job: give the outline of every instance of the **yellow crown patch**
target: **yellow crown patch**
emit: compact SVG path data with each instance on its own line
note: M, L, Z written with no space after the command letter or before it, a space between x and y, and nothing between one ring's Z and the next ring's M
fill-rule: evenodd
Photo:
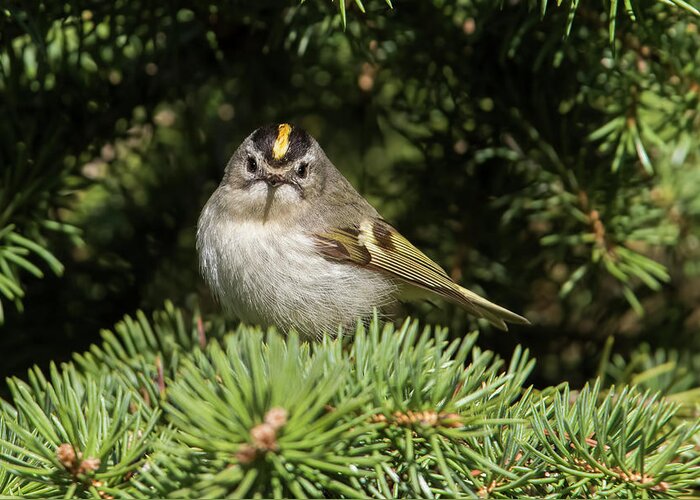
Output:
M278 134L276 139L273 145L272 151L272 155L275 160L279 160L283 158L287 152L289 145L289 137L292 130L292 126L286 123L283 123L278 126Z

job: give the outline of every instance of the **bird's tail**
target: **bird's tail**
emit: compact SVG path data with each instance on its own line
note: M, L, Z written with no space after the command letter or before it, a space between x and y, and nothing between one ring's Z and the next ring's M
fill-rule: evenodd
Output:
M482 317L501 330L507 331L508 329L506 322L517 324L531 324L526 318L510 311L496 304L489 301L475 293L463 287L458 286L461 297L459 304L472 314L478 317Z

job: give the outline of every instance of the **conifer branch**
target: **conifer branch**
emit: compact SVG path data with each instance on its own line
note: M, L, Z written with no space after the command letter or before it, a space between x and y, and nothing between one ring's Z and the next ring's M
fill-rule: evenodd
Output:
M103 345L62 368L51 367L48 377L33 369L27 382L11 380L12 402L4 408L0 422L0 483L5 494L29 494L114 497L126 495L182 497L260 496L273 497L395 497L480 495L500 497L562 495L581 497L599 496L680 495L700 478L700 459L691 456L700 423L680 418L677 406L655 393L630 387L602 389L599 381L574 394L565 385L538 392L523 385L534 364L519 347L508 363L477 347L475 333L450 342L444 329L421 328L412 320L397 328L374 319L367 328L359 323L352 345L346 347L342 339L309 346L294 335L286 337L242 326L225 336L207 334L208 346L199 347L200 322L196 319L185 329L180 312L169 305L149 320L141 313L117 325L118 336L105 331ZM130 372L149 359L163 359L164 393L143 398ZM138 382L157 388L157 370L152 370Z

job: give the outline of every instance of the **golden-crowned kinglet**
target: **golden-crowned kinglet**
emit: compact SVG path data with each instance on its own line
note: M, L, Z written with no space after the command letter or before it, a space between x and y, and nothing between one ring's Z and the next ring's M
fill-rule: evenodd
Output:
M303 335L318 337L339 332L339 328L353 327L358 319L366 319L377 308L385 308L401 300L439 296L458 304L470 313L487 320L500 329L507 330L505 322L528 324L527 319L489 301L455 283L446 272L389 225L333 165L315 139L302 129L285 123L261 127L246 138L231 157L219 186L205 205L198 222L197 245L202 273L212 292L225 309L250 324L275 325L284 330L295 329Z

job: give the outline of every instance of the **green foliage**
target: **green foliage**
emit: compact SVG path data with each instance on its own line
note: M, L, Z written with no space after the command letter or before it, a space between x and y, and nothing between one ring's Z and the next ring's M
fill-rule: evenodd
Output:
M36 345L48 344L40 318L49 313L61 329L53 338L83 339L138 307L154 308L168 298L180 304L207 293L196 282L192 228L233 147L252 129L267 121L295 120L316 135L333 160L394 225L469 286L486 288L495 300L527 314L546 341L532 346L543 358L560 352L554 337L569 338L579 361L551 368L550 384L567 375L586 380L594 363L584 362L611 332L624 332L655 344L659 337L692 338L698 327L695 296L685 292L698 280L698 103L698 27L692 2L490 2L475 0L454 3L435 1L390 6L385 2L308 2L281 7L273 2L188 3L166 6L138 2L9 4L0 17L1 108L0 161L0 297L13 320L3 327L3 338L26 338ZM470 320L457 310L418 308L419 315L462 331ZM6 370L41 357L46 365L55 353L50 348L44 353L21 353ZM33 314L19 315L6 305L28 300Z
M543 496L677 496L700 478L700 458L685 459L700 424L679 418L677 405L665 401L657 394L628 387L602 390L598 383L574 394L566 385L537 392L524 384L535 363L518 347L508 364L491 352L476 348L476 334L449 342L445 329L420 328L416 322L406 321L399 329L375 320L366 328L360 324L352 342L334 339L311 345L290 337L243 326L219 338L216 327L206 330L207 345L201 345L201 322L184 328L180 311L169 307L149 321L140 312L136 320L128 317L113 332L103 331L103 344L59 369L52 365L47 379L38 368L31 371L27 382L11 379L11 402L5 404L0 421L1 493L23 496L119 497L124 496L174 497L418 497L475 495L498 497ZM127 369L177 358L166 370L146 372L137 385Z
M621 2L618 0L610 0L610 2L601 2L603 9L607 8L609 40L611 44L615 42L617 19L622 11L630 20L635 21L637 14L641 9L637 2L630 0L625 0ZM570 0L568 1L556 0L556 7L568 9L566 25L566 30L567 36L570 32L579 7L579 0ZM657 0L657 3L666 6L670 5L687 11L695 15L700 16L700 11L690 3L680 0ZM547 0L529 0L530 9L538 7L542 16L546 14L548 7L555 2Z
M24 496L386 496L678 496L699 485L700 336L700 41L696 0L494 2L490 0L430 1L216 2L11 2L0 7L0 334L5 374L14 375L37 362L24 381L10 378L0 420L0 494ZM331 158L383 215L462 282L528 317L534 325L504 338L485 328L480 336L458 337L473 320L451 307L418 306L412 310L430 323L451 325L451 330L372 325L349 341L309 345L244 326L228 331L198 280L192 240L197 216L234 147L255 127L274 121L295 121L316 136ZM97 331L130 311L155 308L168 298L165 311L125 317L101 342L59 368L55 363L85 349ZM202 312L186 313L174 305L202 303ZM537 390L524 384L531 372Z
M52 366L50 380L46 380L38 370L30 374L31 385L15 379L9 383L16 411L7 408L2 418L8 431L1 443L3 465L9 473L31 480L26 486L11 480L3 493L21 496L35 495L48 496L60 492L67 497L118 493L129 484L128 473L143 462L146 454L151 451L154 443L152 434L159 417L159 412L144 406L135 394L129 392L112 373L85 378L71 366L60 372ZM139 411L132 411L131 404L139 407Z
M617 384L631 384L666 394L668 398L682 404L690 416L696 411L694 405L700 404L700 355L689 351L680 352L672 349L657 349L652 351L648 344L643 344L631 354L628 360L616 353L610 360L606 357L601 360L600 374Z

